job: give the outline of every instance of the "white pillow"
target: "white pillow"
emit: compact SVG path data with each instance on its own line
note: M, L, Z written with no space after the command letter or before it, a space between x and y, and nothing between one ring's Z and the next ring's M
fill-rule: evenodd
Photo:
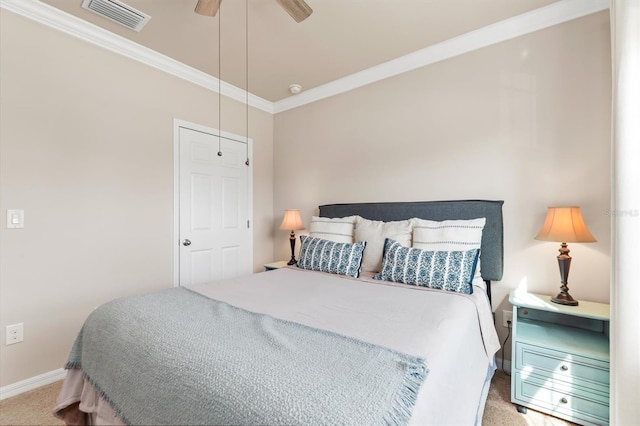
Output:
M411 219L413 228L412 241L412 247L419 248L423 250L436 251L463 251L481 248L482 232L486 222L486 218L481 218L466 220L454 220L436 221L415 218ZM474 284L481 280L480 261L479 259L474 278ZM479 254L481 259L482 253Z
M342 243L354 243L354 229L356 216L351 216L339 218L331 218L312 216L312 217L309 229L309 236L317 238Z
M411 247L411 230L412 228L410 220L385 222L381 221L373 221L358 216L356 220L355 231L355 241L366 241L366 246L363 257L362 264L362 270L370 272L379 272L382 267L382 262L385 239L389 238L394 240L406 247Z

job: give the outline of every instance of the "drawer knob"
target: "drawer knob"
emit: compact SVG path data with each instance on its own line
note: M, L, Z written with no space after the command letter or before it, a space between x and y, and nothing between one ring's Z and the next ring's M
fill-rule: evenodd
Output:
M564 365L562 365L561 368L562 371L566 371L568 370L568 366Z
M563 397L560 401L561 403L566 404L568 402L566 398Z

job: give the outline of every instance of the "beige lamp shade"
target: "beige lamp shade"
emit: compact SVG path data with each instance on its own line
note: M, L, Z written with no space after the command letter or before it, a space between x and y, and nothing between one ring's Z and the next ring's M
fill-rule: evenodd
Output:
M283 220L280 226L280 229L287 230L300 230L305 229L303 224L301 218L299 210L295 209L286 209Z
M547 213L544 224L535 239L539 240L559 242L579 242L584 243L597 241L590 232L583 220L580 209L580 207L572 206L574 207L549 207Z

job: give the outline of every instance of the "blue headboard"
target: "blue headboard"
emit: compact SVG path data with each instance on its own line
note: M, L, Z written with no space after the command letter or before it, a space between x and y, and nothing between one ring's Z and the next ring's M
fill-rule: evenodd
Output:
M389 221L409 219L413 217L437 221L461 219L471 219L485 217L486 221L482 236L481 249L481 271L483 279L487 284L487 293L491 299L490 281L497 281L502 279L503 271L503 222L502 209L503 201L481 200L455 200L451 201L397 202L335 204L319 205L319 212L320 216L332 218L356 215L372 220Z

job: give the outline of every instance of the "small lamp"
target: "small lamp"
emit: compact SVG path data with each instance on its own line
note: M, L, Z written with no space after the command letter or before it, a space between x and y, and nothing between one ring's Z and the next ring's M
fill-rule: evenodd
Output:
M544 224L535 239L539 240L561 242L560 253L557 257L558 261L561 278L561 290L559 294L551 299L552 302L565 305L577 306L579 302L571 297L567 284L570 266L572 258L568 255L570 251L567 246L567 242L596 242L596 240L592 235L584 222L581 214L580 207L549 207Z
M295 235L294 230L300 230L305 229L301 219L299 210L295 209L286 209L283 220L280 226L280 230L281 229L291 230L290 238L291 252L291 258L287 265L293 265L297 263L294 254L296 239Z

